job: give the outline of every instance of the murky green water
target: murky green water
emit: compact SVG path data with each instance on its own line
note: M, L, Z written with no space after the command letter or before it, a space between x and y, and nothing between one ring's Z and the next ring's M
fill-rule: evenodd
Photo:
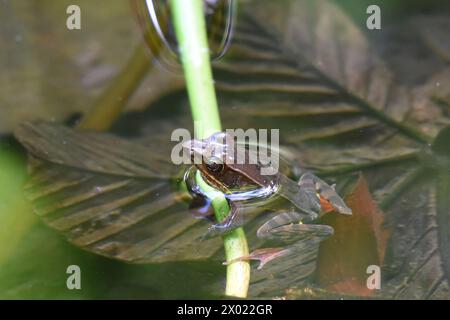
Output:
M318 259L319 271L310 284L329 291L308 297L336 298L336 294L351 298L381 297L386 298L449 298L448 212L449 168L446 128L450 123L450 38L450 6L439 1L378 1L382 11L382 30L367 30L366 25L368 1L285 1L245 1L239 9L254 16L239 15L236 36L228 55L213 67L224 128L280 128L282 144L301 154L294 162L315 172L340 188L357 185L356 194L350 201L359 215L351 222L329 219L323 222L334 226L335 234L322 249ZM10 134L22 121L40 119L71 122L92 106L98 96L124 65L136 45L142 41L134 16L123 0L79 1L83 16L82 30L72 32L65 28L65 9L71 1L8 0L0 4L0 57L0 215L0 299L188 299L221 298L225 280L225 268L218 259L134 265L105 258L78 248L34 215L32 205L24 198L22 190L27 178L25 151ZM120 136L146 143L161 134L167 138L174 128L192 127L181 74L168 72L158 64L145 79L127 105L127 110L110 130ZM365 290L366 267L372 264L381 265L382 291ZM70 264L81 268L81 290L68 290L66 283ZM338 265L337 271L328 265Z

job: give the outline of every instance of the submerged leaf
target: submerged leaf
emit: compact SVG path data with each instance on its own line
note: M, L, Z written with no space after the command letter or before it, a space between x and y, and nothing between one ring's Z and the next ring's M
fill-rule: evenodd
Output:
M401 83L393 72L393 68L379 59L361 32L335 5L326 0L312 1L289 1L291 6L270 10L258 10L256 5L245 14L238 28L230 59L215 68L216 77L224 112L225 127L281 128L281 143L290 144L292 156L299 164L340 183L344 175L352 175L362 171L380 209L384 212L386 224L392 229L392 238L389 242L382 272L382 294L386 297L427 298L448 297L450 284L450 263L447 263L446 206L437 207L434 200L444 187L448 177L435 168L446 170L447 156L437 156L437 149L429 150L433 137L448 124L448 91L450 87L445 71L433 76L422 86ZM269 19L268 15L277 15L280 11L284 19ZM434 220L429 211L441 212L438 220ZM396 293L390 290L398 284L403 285ZM234 117L236 113L248 115L245 119Z
M30 172L31 178L26 187L28 198L33 201L34 210L50 226L64 233L71 242L83 248L105 256L136 263L203 259L213 256L220 248L220 239L212 239L198 244L198 240L206 230L208 223L192 218L182 200L190 197L184 192L178 192L174 186L179 168L170 163L170 144L164 153L160 146L145 146L120 139L109 134L93 132L78 132L61 125L39 122L33 124L29 123L21 126L16 130L16 136L30 152L32 160L37 157L40 161L30 161ZM183 232L189 229L189 236L183 236Z
M435 15L431 17L421 16L414 21L417 26L420 35L427 46L437 55L441 58L445 60L450 61L450 41L448 41L448 30L450 29L449 14L440 13L439 15Z
M334 214L329 214L324 217L322 222L333 227L335 231L335 236L323 242L321 246L318 263L317 278L320 285L342 294L348 294L366 296L375 294L374 290L369 290L365 282L370 275L365 272L370 265L382 266L389 233L382 225L383 216L377 207L369 192L367 183L361 175L358 180L351 194L346 199L353 212L351 218Z
M334 4L324 0L302 0L278 2L257 0L260 5L252 6L241 16L229 57L214 66L214 70L225 128L280 128L280 143L290 145L286 154L302 168L312 169L339 188L347 176L355 176L362 171L368 183L367 195L373 194L378 206L385 216L386 223L392 230L382 271L382 296L402 298L449 298L450 275L447 196L448 190L448 154L442 151L448 139L442 129L448 121L448 113L433 113L422 119L420 113L412 112L411 105L419 105L421 111L437 101L432 97L446 97L449 82L443 82L438 92L400 83L392 67L377 58L370 45L355 25ZM158 231L172 226L173 236L167 244L161 245L157 236L147 241L141 238L139 243L149 255L136 256L137 261L164 261L163 256L167 254L173 258L189 258L217 256L215 249L206 249L206 245L192 242L191 233L175 233L184 229L184 224L173 226L176 211L181 214L186 207L174 205L166 209L171 220L154 213L161 221ZM255 288L282 286L296 287L305 284L278 280L267 274L259 279L256 273ZM149 120L138 113L133 124L144 123L144 134L152 137L162 120L154 115L154 109ZM296 272L298 262L293 258L275 265L278 273L287 276ZM184 109L180 109L180 121L171 112L168 127L175 127L189 123ZM129 175L122 176L103 177L105 185L114 186L129 180ZM182 105L178 91L164 97L163 102ZM56 167L41 172L63 179L64 167ZM204 229L196 226L202 223L197 221L189 230L199 235ZM104 243L104 247L94 248L100 252L115 252ZM377 246L376 232L373 232L370 250ZM141 183L130 187L149 188L154 184ZM115 220L108 214L106 218L124 225L128 222ZM131 240L125 237L117 238L121 244ZM431 148L436 132L442 132ZM136 224L147 228L146 219ZM247 234L254 234L253 226L248 228ZM132 257L133 249L123 256ZM159 244L153 247L148 243L154 241ZM166 183L158 190L165 191ZM267 19L268 14L276 19Z
M110 134L75 130L55 123L36 122L23 124L14 134L30 153L30 178L25 189L27 196L32 202L34 211L51 227L63 233L70 242L86 250L108 257L132 263L155 263L171 261L196 260L221 257L221 239L217 237L207 240L200 241L207 231L208 222L194 219L188 212L188 206L182 200L190 200L191 196L176 185L185 169L179 168L170 162L170 143L164 149L159 145L141 144L124 140ZM320 242L332 233L332 228L325 228L307 233L298 232L296 238L288 231L284 236L291 240L287 254L266 266L252 278L251 296L272 296L286 288L306 282L314 272ZM272 215L260 213L264 208L252 208L252 215L246 216L246 225L251 245L257 247L265 246L267 241L255 239L256 231ZM281 226L277 231L278 237L282 238L284 230ZM296 273L291 273L291 268L296 268Z

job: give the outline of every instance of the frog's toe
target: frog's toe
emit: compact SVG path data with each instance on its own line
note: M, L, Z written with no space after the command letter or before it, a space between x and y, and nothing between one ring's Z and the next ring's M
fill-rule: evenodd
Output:
M312 210L304 210L305 212L308 216L306 219L303 220L310 222L315 220L319 218L319 213Z
M219 224L214 224L209 227L206 233L202 236L201 240L206 240L219 236L221 236L234 229L236 228L231 225L224 225L221 223L217 223Z
M312 221L318 219L319 215L317 212L312 212L310 215L310 217Z
M213 226L210 226L205 234L201 237L201 241L205 241L221 235L224 233L222 231L216 227L214 226L216 225L211 225Z
M234 259L223 263L224 265L228 265L236 262L243 261L254 260L258 260L259 264L256 270L261 270L265 264L290 252L289 248L261 248L263 249L258 249L249 254L249 255Z

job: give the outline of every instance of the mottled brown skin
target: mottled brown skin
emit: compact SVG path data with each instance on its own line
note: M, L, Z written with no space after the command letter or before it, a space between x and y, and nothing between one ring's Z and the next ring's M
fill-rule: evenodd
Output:
M235 164L225 164L221 172L212 172L202 163L201 165L197 165L197 167L201 172L203 177L213 186L217 189L227 194L231 190L246 187L266 187L277 184L278 179L278 175L272 176L264 176L260 174L261 167L258 165L247 164L243 165Z

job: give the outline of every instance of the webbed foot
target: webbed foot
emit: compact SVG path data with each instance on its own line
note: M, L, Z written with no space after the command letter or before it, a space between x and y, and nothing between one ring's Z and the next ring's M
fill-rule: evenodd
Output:
M202 237L202 240L206 240L218 236L220 236L239 227L243 225L243 216L238 208L234 203L230 202L230 212L226 219L216 224L211 225L208 229L207 233Z
M266 264L271 261L288 253L289 253L289 248L261 248L263 249L258 249L246 256L240 257L229 261L223 262L223 265L228 265L236 262L243 261L254 260L258 260L259 264L256 270L261 270L264 266Z
M313 193L315 197L314 200L309 202L312 209L317 209L324 213L335 211L342 214L351 215L352 211L345 203L341 197L336 193L334 185L332 187L316 176L310 173L303 174L298 183L301 188L308 196L308 198L313 199Z

